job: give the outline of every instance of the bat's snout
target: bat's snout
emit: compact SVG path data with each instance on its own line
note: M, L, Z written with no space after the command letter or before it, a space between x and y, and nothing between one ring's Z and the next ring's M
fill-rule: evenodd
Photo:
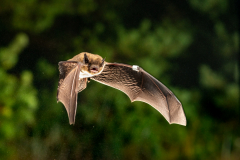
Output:
M97 66L92 66L90 69L91 72L94 73L98 73L99 71L99 67Z

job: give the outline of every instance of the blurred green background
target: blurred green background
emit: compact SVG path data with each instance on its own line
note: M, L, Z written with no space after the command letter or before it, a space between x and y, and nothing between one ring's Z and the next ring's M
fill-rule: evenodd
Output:
M32 159L36 160L49 159L63 160L68 159L127 159L131 160L170 159L189 159L203 160L207 159L236 160L240 158L239 93L239 66L238 62L239 42L237 7L237 1L231 0L190 0L186 1L172 0L124 0L120 1L108 0L1 0L0 5L0 159ZM187 126L171 125L153 108L147 104L140 102L131 103L128 97L124 93L91 80L86 89L78 95L78 107L75 125L70 126L65 108L62 103L57 103L56 98L59 72L57 62L66 60L83 51L94 53L106 58L106 62L115 62L139 65L171 89L182 103L187 119Z

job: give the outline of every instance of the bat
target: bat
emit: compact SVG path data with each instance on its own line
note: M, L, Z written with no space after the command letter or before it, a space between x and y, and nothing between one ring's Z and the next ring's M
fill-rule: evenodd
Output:
M77 99L78 93L85 89L90 79L101 83L106 85L117 89L123 92L130 98L131 102L136 101L141 101L147 103L153 107L162 114L165 119L171 124L173 123L182 125L186 126L186 117L181 103L171 91L163 84L155 78L140 67L136 65L132 65L117 63L109 63L105 61L102 57L98 55L85 52L83 52L66 61L61 61L58 63L59 67L59 79L57 93L57 102L62 102L65 107L68 114L69 121L70 125L75 123L75 119L77 107Z

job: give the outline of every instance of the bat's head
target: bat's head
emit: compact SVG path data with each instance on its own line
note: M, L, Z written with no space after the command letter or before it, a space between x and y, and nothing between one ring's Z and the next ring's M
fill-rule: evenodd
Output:
M81 68L81 72L80 76L83 78L87 77L91 77L95 75L97 75L101 73L104 67L105 63L105 59L98 55L85 52L83 52L70 59L71 60L81 62L84 64Z

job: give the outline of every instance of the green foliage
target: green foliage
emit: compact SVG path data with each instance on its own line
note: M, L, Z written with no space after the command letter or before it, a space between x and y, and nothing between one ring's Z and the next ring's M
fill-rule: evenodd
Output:
M183 1L124 1L64 0L60 1L54 0L45 1L31 0L14 0L12 1L0 1L0 33L1 37L0 46L0 159L236 159L240 158L239 95L239 66L236 55L239 51L239 36L235 1L220 0L201 1L197 0ZM170 88L182 103L187 117L187 126L171 125L153 108L147 104L140 102L131 103L128 97L123 93L117 90L92 81L88 83L88 87L79 94L76 124L72 126L69 125L66 111L62 103L56 103L56 98L58 79L58 62L69 59L82 51L86 51L106 57L106 61L139 65Z
M28 127L32 126L35 122L34 113L37 107L37 103L36 90L32 85L33 77L32 73L26 70L21 72L18 76L15 74L9 73L8 70L14 67L18 60L18 54L27 46L28 42L28 38L25 34L19 33L10 45L6 47L0 49L0 99L0 136L1 134L0 143L0 154L2 158L10 156L17 150L17 147L10 144L14 142L14 140L17 144L20 139L28 137Z

